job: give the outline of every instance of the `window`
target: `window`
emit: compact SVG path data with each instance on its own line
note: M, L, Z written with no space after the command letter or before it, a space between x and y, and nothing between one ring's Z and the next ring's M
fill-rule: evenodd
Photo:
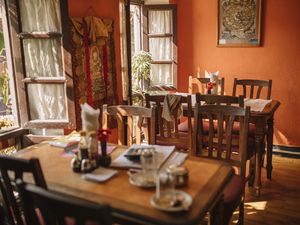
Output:
M177 85L177 24L176 5L144 5L140 4L136 1L132 1L130 7L130 17L131 39L131 55L132 57L141 50L151 53L152 57L151 73L150 77L151 81L151 85L166 85L176 87Z
M73 86L70 50L71 49L70 42L67 0L37 0L33 1L23 0L1 0L2 8L6 8L7 15L8 19L7 24L7 41L12 47L11 53L9 57L12 59L12 68L9 72L9 76L15 83L16 96L11 98L16 100L18 119L22 127L30 129L43 129L41 130L36 130L38 134L46 134L45 128L50 129L75 128L75 118L73 98Z
M137 4L131 4L130 7L130 22L131 40L131 55L132 57L136 54L141 50L141 10L141 6Z
M151 85L166 85L170 86L177 87L177 28L176 30L177 25L176 6L174 5L148 5L143 7L143 49L151 53L153 62L152 62L150 79L151 77Z
M16 108L16 99L14 87L14 77L10 76L12 69L12 62L10 56L11 55L10 50L10 45L8 35L8 30L5 9L3 2L0 2L0 62L0 133L2 133L18 127L19 125L18 120L18 116Z

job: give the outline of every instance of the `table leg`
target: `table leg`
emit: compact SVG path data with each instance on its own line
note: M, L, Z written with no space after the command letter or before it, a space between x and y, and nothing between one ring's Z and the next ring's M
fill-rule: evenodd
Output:
M271 180L272 170L273 169L272 162L273 145L273 141L274 125L274 117L271 117L267 122L268 129L267 132L267 163L266 167L267 171L267 178Z
M209 214L208 221L208 225L215 225L222 224L224 223L223 218L224 214L223 216L224 207L223 209L224 205L223 198L220 199L220 200L214 208Z
M261 184L261 170L262 156L264 152L265 143L264 140L265 135L264 126L264 120L258 120L256 124L255 143L256 153L255 174L255 182L254 186L257 198L258 197L260 196Z

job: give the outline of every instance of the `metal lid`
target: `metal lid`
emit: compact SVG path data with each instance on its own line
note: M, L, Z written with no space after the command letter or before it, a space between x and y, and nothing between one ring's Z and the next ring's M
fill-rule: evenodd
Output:
M149 157L153 157L155 153L156 153L154 148L149 148L147 149L143 149L143 151L141 153L142 156L148 158Z
M188 171L186 167L174 165L170 165L169 167L168 165L167 171L168 173L172 173L174 175L184 175L188 173Z

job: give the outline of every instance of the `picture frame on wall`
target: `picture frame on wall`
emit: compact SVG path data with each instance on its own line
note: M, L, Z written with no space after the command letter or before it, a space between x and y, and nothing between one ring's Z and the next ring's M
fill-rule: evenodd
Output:
M217 47L255 47L260 46L261 42L261 28L262 0L218 0L218 24Z

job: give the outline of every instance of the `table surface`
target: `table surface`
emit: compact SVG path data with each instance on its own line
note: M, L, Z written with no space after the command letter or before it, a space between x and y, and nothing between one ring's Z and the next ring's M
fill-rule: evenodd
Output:
M39 159L49 189L57 191L81 198L100 203L107 203L112 207L113 215L116 219L123 219L143 224L197 224L221 197L225 186L234 173L231 166L225 163L195 158L188 158L184 164L189 171L189 179L188 186L180 189L190 194L194 200L189 210L175 213L159 211L151 206L150 201L155 192L155 188L145 189L134 186L129 183L126 170L118 169L118 174L108 181L104 183L98 183L85 180L81 178L81 174L73 173L70 165L71 157L61 157L63 149L51 146L47 143L41 143L29 147L16 153L16 157L25 158L35 157ZM112 153L112 158L119 156L126 148L118 146Z

